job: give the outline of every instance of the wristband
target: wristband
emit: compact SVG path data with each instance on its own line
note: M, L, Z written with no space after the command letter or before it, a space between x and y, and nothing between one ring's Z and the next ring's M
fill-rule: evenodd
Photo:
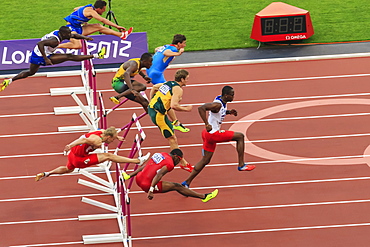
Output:
M149 192L154 192L154 187L152 185L149 190Z

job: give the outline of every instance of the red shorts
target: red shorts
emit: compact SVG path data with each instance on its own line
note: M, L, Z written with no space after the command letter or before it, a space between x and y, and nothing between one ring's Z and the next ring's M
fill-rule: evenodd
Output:
M140 172L136 177L136 182L137 184L143 191L148 192L151 186L152 180L144 175L144 177L142 172ZM162 193L162 181L159 181L155 187L154 193Z
M203 146L203 150L210 152L214 152L216 147L216 144L222 142L227 142L231 141L234 135L234 132L232 131L227 131L221 130L211 134L205 129L202 132Z
M98 155L96 154L90 154L86 156L80 157L82 156L76 156L71 151L68 155L68 160L67 165L66 165L69 170L72 170L76 168L85 168L94 165L99 164L98 157Z

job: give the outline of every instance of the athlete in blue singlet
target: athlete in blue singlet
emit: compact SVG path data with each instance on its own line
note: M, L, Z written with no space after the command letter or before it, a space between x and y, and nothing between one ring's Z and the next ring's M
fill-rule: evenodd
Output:
M166 81L163 74L165 70L171 62L176 56L180 56L184 51L184 47L186 47L186 37L180 34L176 34L173 39L172 44L165 45L161 47L156 48L155 53L153 59L152 65L147 71L148 76L152 79L153 84L165 83Z
M116 24L100 16L106 11L106 2L101 0L97 0L94 4L95 5L89 4L85 6L76 7L72 13L63 19L67 22L66 26L70 27L72 32L84 35L89 35L93 33L98 32L109 35L113 35L119 37L124 40L132 33L133 29L132 27L127 30L123 27ZM73 39L69 42L60 45L59 48L80 49L81 47L81 43ZM86 23L93 18L104 24L115 28L120 31L115 31L98 23L91 24Z
M95 9L95 8L92 4L88 4L88 5L78 8L72 13L63 19L68 22L66 26L70 27L71 31L73 31L77 33L82 35L83 31L82 29L82 25L92 19L87 17L83 14L85 9L88 7L93 9L94 11Z

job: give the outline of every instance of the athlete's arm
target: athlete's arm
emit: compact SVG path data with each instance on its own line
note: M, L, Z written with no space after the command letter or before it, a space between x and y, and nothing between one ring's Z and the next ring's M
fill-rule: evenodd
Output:
M102 142L100 137L96 135L92 135L87 138L80 138L75 140L69 144L65 146L64 152L68 152L72 147L83 144L87 144L94 147L95 148L101 146Z
M140 172L143 170L146 165L147 164L145 164L141 166L133 172L129 174L129 176L130 178L135 176Z
M51 59L47 58L45 51L45 46L53 47L53 48L59 45L59 41L55 37L51 37L51 38L41 41L40 40L37 44L38 48L44 59L46 63L46 65L52 65Z
M184 53L184 48L182 48L177 52L171 51L170 49L166 49L163 53L165 56L169 57L174 56L178 56L182 55L183 51Z
M159 89L161 85L162 87L163 83L159 83L154 85L153 86L150 92L150 100L154 95Z
M110 21L105 18L101 17L92 7L85 7L83 15L84 13L85 17L91 17L103 23L104 24L108 25L112 27L114 27L121 31L125 31L126 30L125 28L114 23Z
M141 71L139 71L139 73L142 77L143 79L147 81L147 83L150 83L151 82L151 78L149 77Z
M179 104L182 98L183 91L181 87L179 86L174 86L172 90L173 93L171 101L171 108L177 111L181 111L190 112L192 109L192 105L183 106Z
M151 188L154 188L157 184L168 171L168 170L167 166L163 166L157 173L155 177L153 179L151 184ZM153 191L150 191L149 189L148 195L148 199L151 200L153 199L154 195Z
M205 124L205 127L208 132L212 130L212 125L209 124L206 112L209 111L213 112L214 113L218 113L221 108L221 104L216 102L212 102L214 103L206 103L201 106L198 107L198 112L201 118Z

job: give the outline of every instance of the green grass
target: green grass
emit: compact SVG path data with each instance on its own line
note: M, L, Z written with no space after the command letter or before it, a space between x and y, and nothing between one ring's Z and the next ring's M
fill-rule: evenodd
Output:
M179 33L187 35L187 50L203 50L237 48L258 47L258 42L249 38L255 14L273 2L265 0L254 1L240 0L229 1L223 0L206 0L202 1L192 0L175 1L147 0L128 1L118 0L112 0L112 8L120 25L126 27L133 26L136 32L147 32L150 52L156 47L165 44L170 43L174 34ZM286 0L285 3L310 11L315 33L312 37L301 43L322 43L370 40L370 33L367 25L370 19L370 6L363 1L357 0L308 0L304 1L298 0ZM84 5L95 1L67 0L60 1L50 0L19 1L13 0L2 0L2 10L3 16L0 20L0 40L39 38L45 34L65 24L63 18L70 13L74 7Z

